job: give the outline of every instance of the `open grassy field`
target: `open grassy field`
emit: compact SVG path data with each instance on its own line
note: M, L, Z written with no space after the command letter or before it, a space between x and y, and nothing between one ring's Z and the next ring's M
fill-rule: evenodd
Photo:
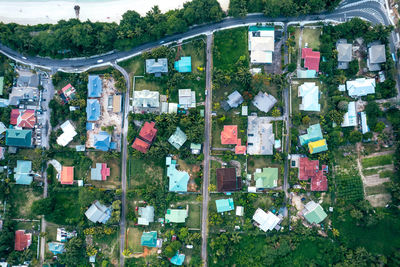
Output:
M382 183L382 184L374 186L371 186L365 187L365 192L367 195L371 195L382 194L389 193L389 188L390 188L388 183Z
M200 229L201 225L200 219L201 217L201 203L194 204L193 202L193 204L189 204L189 217L187 218L187 222L186 224L188 228Z
M363 168L378 166L388 165L393 163L393 155L391 154L387 154L389 155L385 155L368 158L363 158L362 160L362 164Z
M309 28L305 28L303 29L302 40L302 44L301 48L304 48L306 43L308 43L308 48L312 48L313 50L318 51L320 46L320 42L319 38L321 33L321 29L319 28L313 29ZM295 34L296 47L298 50L299 46L299 40L300 32L301 32L300 28L297 28Z
M216 182L216 170L217 168L221 168L221 164L219 162L212 160L211 160L210 177L210 186L211 184L216 186L217 185Z
M91 168L95 168L97 162L98 163L107 163L107 167L110 168L110 174L109 178L108 176L106 181L95 181L91 180L90 173L87 180L90 184L92 184L96 187L101 188L116 189L120 187L121 183L121 165L120 158L105 158L105 153L103 152L99 152L95 151L97 152L90 152L89 151L88 156L92 161L93 162Z
M147 162L142 159L128 159L128 182L129 188L133 188L136 186L144 184L150 182L154 180L161 180L164 174L164 168L165 166L164 159L160 160L160 162Z
M20 185L15 185L12 190L13 201L15 206L16 218L28 219L31 218L36 218L31 212L31 207L34 201L39 200L42 196L42 189L34 190L31 188L26 186Z
M135 253L141 253L143 252L143 248L141 245L141 236L143 232L141 229L132 227L129 227L128 230L127 238L128 240L128 247Z
M79 221L81 213L79 204L77 206L77 201L79 198L79 194L78 190L69 190L63 191L59 190L54 195L55 206L53 214L46 215L46 220L53 223L63 225L75 225Z
M140 56L137 56L119 63L120 67L121 66L129 73L133 76L139 76L144 75L145 70L144 68L145 64L145 60Z
M57 228L61 227L60 226L56 224L49 222L47 222L46 229L46 234L47 232L46 238L47 242L49 242L56 241L57 235Z

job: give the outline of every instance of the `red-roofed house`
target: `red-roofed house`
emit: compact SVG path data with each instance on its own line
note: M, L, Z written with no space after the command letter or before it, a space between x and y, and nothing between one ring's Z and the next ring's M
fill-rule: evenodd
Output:
M22 110L14 109L11 111L10 120L10 124L15 125L19 127L26 128L34 128L34 126L36 122L35 111L33 110L27 109L29 110Z
M110 176L110 168L107 167L107 163L102 163L101 174L102 179L103 181L107 180L107 177Z
M238 137L237 129L237 125L226 125L225 124L224 129L221 133L221 144L228 145L228 144L232 144L236 145L237 143L237 135Z
M145 141L149 142L149 143L153 142L154 139L156 135L157 131L158 130L154 128L155 126L155 122L145 122L144 125L141 130L139 134L140 137Z
M304 59L304 67L308 69L309 70L314 70L318 72L319 71L320 53L321 52L312 51L312 49L310 48L303 48L302 51L302 59Z
M327 191L328 187L328 181L325 175L324 176L322 171L319 171L319 172L316 176L311 179L311 191Z
M75 98L75 93L76 91L74 87L70 84L69 84L64 87L63 87L59 93L64 102L67 103L71 100Z
M237 141L237 145L235 147L235 154L245 154L246 152L246 148L248 147L241 145L241 139L238 139Z
M60 177L61 184L73 185L74 175L74 167L72 166L62 166L61 175L61 179Z
M151 145L142 140L138 138L137 137L134 141L133 145L132 143L132 148L133 148L143 153L146 153L148 150L150 146Z
M15 233L15 250L18 251L22 251L29 247L31 244L32 239L32 235L31 233L25 234L25 230L17 230Z
M311 191L327 191L328 186L328 182L326 176L323 174L326 172L324 168L325 165L322 165L323 169L319 170L319 161L317 160L310 160L306 157L303 157L299 159L299 180L306 181L310 179L311 179Z

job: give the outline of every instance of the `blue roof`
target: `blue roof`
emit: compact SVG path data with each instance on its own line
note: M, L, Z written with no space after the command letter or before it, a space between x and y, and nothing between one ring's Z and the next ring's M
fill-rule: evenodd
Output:
M86 124L86 129L87 131L95 129L94 128L94 123L88 122Z
M7 99L0 98L0 107L7 107L9 104L9 100Z
M152 247L156 247L157 245L157 233L156 231L152 231L150 232L143 232L143 233L141 237L141 245L143 246Z
M54 255L61 254L63 253L65 249L65 245L63 243L55 242L52 242L48 243L49 248L49 252L50 250Z
M166 160L167 164L167 175L169 178L169 191L172 192L187 192L187 187L189 179L190 178L188 173L183 171L180 171L176 169L176 161L174 164L174 160L171 160L170 164L168 164L168 156Z
M316 76L316 71L314 70L297 70L297 78L316 78L317 74Z
M234 210L234 203L232 198L227 198L229 199L220 199L216 200L216 205L218 214L219 213Z
M117 145L116 142L111 142L110 145L110 149L114 149L113 150L117 149Z
M30 174L32 170L32 162L30 161L21 160L17 160L17 166L14 170L15 174L14 177L16 181L16 184L25 185L29 185L32 183L33 179L33 178Z
M110 147L110 143L111 137L109 133L103 131L98 134L94 135L94 147L99 150L106 151L108 151Z
M87 114L87 121L95 121L99 120L100 114L100 104L98 100L96 99L88 99L87 102L86 112Z
M175 265L181 266L184 262L185 258L185 254L179 254L179 252L177 252L177 254L170 259L170 262Z
M182 58L174 63L174 67L178 72L183 73L191 72L191 57L180 57Z
M102 92L102 82L99 76L97 75L89 75L88 86L88 97L100 97Z

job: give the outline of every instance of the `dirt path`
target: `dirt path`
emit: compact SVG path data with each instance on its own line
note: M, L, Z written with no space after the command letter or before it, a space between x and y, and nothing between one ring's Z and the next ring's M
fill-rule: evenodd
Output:
M365 197L365 176L363 175L362 168L360 152L361 148L361 143L357 143L356 147L357 153L357 164L358 170L364 185L363 187L364 195Z
M378 173L373 175L365 176L364 177L363 181L364 187L376 186L386 182L390 182L390 178L380 178Z

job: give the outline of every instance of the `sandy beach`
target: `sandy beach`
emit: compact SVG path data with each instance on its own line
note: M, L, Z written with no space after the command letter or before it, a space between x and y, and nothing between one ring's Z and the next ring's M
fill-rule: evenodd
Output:
M54 24L63 19L67 20L75 17L74 5L80 5L80 13L79 17L82 22L87 20L105 22L118 22L122 19L122 15L128 10L134 10L143 16L154 6L157 4L162 12L183 7L183 4L189 0L115 0L90 2L80 1L70 1L66 0L62 1L8 1L0 0L0 21L6 23L12 22L26 25L27 24L33 25L37 24L48 23ZM227 10L229 4L229 0L218 0L223 10Z

